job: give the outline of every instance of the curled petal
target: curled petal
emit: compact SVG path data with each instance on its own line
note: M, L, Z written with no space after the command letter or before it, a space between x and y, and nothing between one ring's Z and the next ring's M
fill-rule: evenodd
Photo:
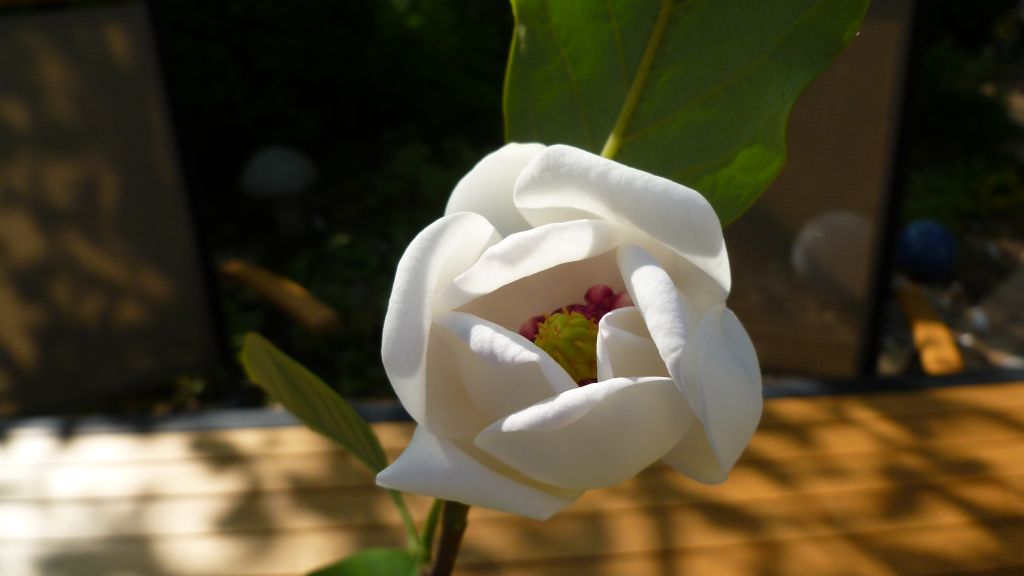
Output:
M606 222L595 220L578 220L570 222L551 224L514 234L487 249L476 263L454 280L450 301L463 303L477 297L491 293L518 280L532 276L562 264L586 260L611 250L620 243L621 237L617 227Z
M446 338L454 354L452 358L457 376L477 411L484 415L488 424L504 416L522 409L558 393L577 388L576 384L561 366L534 344L518 334L495 324L466 313L450 312L437 320L437 328ZM449 418L461 418L455 406Z
M429 429L432 433L448 439L471 438L494 420L479 409L470 396L464 385L460 372L458 362L463 344L455 342L444 329L435 324L429 334L424 381L423 386L425 390L422 417L414 416L418 423Z
M531 481L504 474L486 465L454 442L439 438L419 425L409 445L396 461L377 475L377 484L383 487L406 492L421 494L504 511L544 521L579 496L579 492L565 491L546 488Z
M518 330L524 322L540 314L546 314L572 303L582 300L588 287L601 283L607 283L616 291L624 289L615 260L615 250L611 249L594 257L564 263L511 282L458 306L458 310L470 313L485 318L511 330ZM466 292L454 287L445 291L445 301L460 302L469 297ZM538 247L539 250L550 250L561 255L562 249L555 247ZM574 249L568 248L566 252L572 255Z
M610 311L600 320L597 344L597 380L603 380L618 377L669 376L668 371L650 335L638 308L632 306Z
M563 221L598 218L627 227L646 245L664 245L677 257L669 267L672 274L686 289L698 310L725 300L731 285L729 264L720 223L711 205L697 192L671 181L568 146L550 146L524 169L516 183L514 201L522 216L534 226Z
M693 355L688 347L698 328L698 315L655 258L638 245L626 244L618 250L618 264L630 296L641 313L651 337L669 373L694 410L698 419L705 421L703 394L696 376L696 368Z
M448 284L477 260L482 252L501 238L492 226L483 216L470 213L460 213L443 217L420 232L408 247L399 263L384 323L382 339L382 357L385 370L401 402L412 417L421 423L426 415L427 389L425 376L430 327L435 314L446 310L443 302L438 301L438 288Z
M736 316L723 305L710 310L703 318L696 341L695 352L705 411L702 427L695 426L665 458L668 463L698 480L711 483L724 480L728 472L744 450L759 423L762 409L762 385L758 361L751 341Z
M694 423L684 434L680 441L662 458L665 462L680 472L700 482L707 484L715 484L723 482L727 479L728 469L722 466L709 443L704 426L699 423Z
M542 144L519 144L511 143L483 158L475 167L462 178L453 191L444 214L452 214L458 212L474 212L487 218L503 236L527 229L531 227L514 206L512 196L515 182L523 168L546 148Z
M499 460L529 476L542 482L570 489L583 489L607 486L629 478L662 456L677 443L692 420L692 412L669 378L617 378L598 382L568 391L513 414L491 425L475 438L476 445Z

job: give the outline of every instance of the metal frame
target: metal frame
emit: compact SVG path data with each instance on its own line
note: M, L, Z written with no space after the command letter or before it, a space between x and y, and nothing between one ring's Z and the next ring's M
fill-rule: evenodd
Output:
M886 308L890 298L890 288L893 277L894 251L905 193L908 153L912 120L908 110L916 95L916 88L911 80L915 78L921 65L921 40L920 25L924 8L921 2L914 2L911 7L910 28L908 34L907 58L904 70L904 84L898 112L899 124L893 150L893 160L889 177L889 194L883 209L882 226L873 248L874 265L871 280L871 304L864 339L861 344L858 374L860 378L878 380L877 361L880 352Z

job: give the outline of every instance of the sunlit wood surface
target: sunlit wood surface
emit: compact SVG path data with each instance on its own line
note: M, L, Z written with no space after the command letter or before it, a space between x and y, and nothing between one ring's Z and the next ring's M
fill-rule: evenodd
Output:
M777 574L782 575L920 574L1024 574L1024 386L1023 382L900 393L769 400L759 432L727 483L714 487L699 485L659 464L623 485L592 492L546 523L474 508L458 570L460 574L575 575ZM25 430L8 433L0 446L0 574L5 575L296 575L361 547L402 545L396 514L360 465L324 440L298 426L141 434L74 434L64 439L47 432ZM375 426L393 458L405 444L412 427L391 423ZM429 502L413 497L412 510L422 520Z

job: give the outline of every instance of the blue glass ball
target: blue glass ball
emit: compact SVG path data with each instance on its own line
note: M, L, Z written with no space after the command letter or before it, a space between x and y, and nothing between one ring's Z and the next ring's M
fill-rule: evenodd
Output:
M957 251L957 241L952 232L944 225L936 221L928 219L919 219L911 222L904 227L898 239L896 254L896 263L899 269L915 280L926 282L939 282L951 279Z

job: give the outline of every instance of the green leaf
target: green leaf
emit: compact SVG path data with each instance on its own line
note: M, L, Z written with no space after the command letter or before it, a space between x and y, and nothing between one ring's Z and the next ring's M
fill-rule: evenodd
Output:
M424 560L429 563L432 559L432 553L434 545L434 538L439 520L440 519L444 501L441 499L434 499L423 528L420 545Z
M346 448L373 471L378 472L387 466L387 458L374 432L346 401L306 368L282 352L260 335L247 332L241 352L241 362L249 378L313 430L325 435Z
M375 548L361 551L338 562L311 572L308 576L416 576L420 570L415 558L406 550L393 548Z
M779 172L785 160L785 131L790 111L799 93L816 77L856 34L870 0L627 0L585 1L511 0L516 21L505 85L505 132L508 141L570 144L690 186L707 196L723 223L731 222L749 208Z
M245 335L240 357L242 365L249 378L313 430L325 435L346 448L373 471L378 472L388 466L387 458L376 435L369 426L347 402L310 371L278 349L260 335L250 332ZM388 490L390 497L401 515L408 539L410 554L421 554L419 537L413 520L400 492Z

